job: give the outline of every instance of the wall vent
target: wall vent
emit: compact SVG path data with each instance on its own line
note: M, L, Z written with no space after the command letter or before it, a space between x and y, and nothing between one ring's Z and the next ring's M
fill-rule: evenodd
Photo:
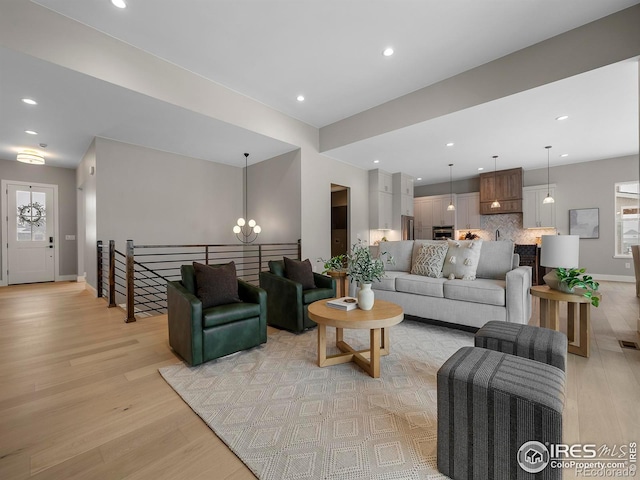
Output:
M619 340L619 345L620 343L621 348L629 349L640 350L640 348L636 342L627 341L623 340Z

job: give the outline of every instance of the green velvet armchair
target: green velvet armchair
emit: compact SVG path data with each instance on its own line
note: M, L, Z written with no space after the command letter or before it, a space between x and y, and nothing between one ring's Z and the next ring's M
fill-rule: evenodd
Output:
M303 290L301 284L284 277L284 265L282 261L269 261L270 271L260 272L259 279L260 287L267 291L267 316L269 325L296 333L300 333L317 325L314 321L310 320L308 314L308 305L318 300L335 297L336 291L336 279L313 272L316 289Z
M238 279L238 293L242 302L211 307L203 310L202 303L196 295L196 283L194 266L184 264L181 268L182 281L172 281L167 284L168 322L169 330L169 344L189 365L194 366L233 353L259 345L267 341L267 295L264 290Z

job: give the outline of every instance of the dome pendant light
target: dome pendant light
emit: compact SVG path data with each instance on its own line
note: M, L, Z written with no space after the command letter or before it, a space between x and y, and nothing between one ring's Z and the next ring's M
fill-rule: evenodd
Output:
M245 159L244 184L245 201L244 202L244 217L239 218L237 221L237 225L233 227L233 233L236 235L237 239L243 243L251 243L256 240L262 228L252 219L246 221L248 205L247 197L248 159L249 153L244 153Z
M550 150L553 146L546 146L548 159L548 191L547 195L543 201L543 204L551 204L555 202L554 198L550 195L550 158Z
M496 180L497 160L498 156L493 156L494 162L494 191L496 194L496 199L491 203L490 208L492 209L496 209L501 207L501 206L497 198L497 185Z
M452 189L452 168L453 164L449 164L450 170L450 203L447 208L447 211L455 211L455 205L453 204Z

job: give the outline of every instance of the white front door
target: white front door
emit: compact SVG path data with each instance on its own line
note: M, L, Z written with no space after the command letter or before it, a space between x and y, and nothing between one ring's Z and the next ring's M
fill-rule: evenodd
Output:
M8 219L8 284L16 284L55 281L54 209L54 187L33 186L26 184L8 184L7 193Z

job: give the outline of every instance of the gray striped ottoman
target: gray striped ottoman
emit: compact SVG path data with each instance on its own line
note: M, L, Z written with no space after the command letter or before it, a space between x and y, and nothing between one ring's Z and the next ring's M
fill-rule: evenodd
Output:
M497 321L489 321L475 334L475 346L507 353L552 365L566 372L567 344L567 338L564 333L545 328Z
M565 396L565 373L556 367L517 356L475 347L463 347L444 363L437 375L437 403L438 415L437 464L439 471L455 480L470 479L486 480L501 479L507 480L528 479L562 479L562 470L545 466L550 456L544 454L544 445L562 443L562 414ZM529 442L541 442L531 449Z

